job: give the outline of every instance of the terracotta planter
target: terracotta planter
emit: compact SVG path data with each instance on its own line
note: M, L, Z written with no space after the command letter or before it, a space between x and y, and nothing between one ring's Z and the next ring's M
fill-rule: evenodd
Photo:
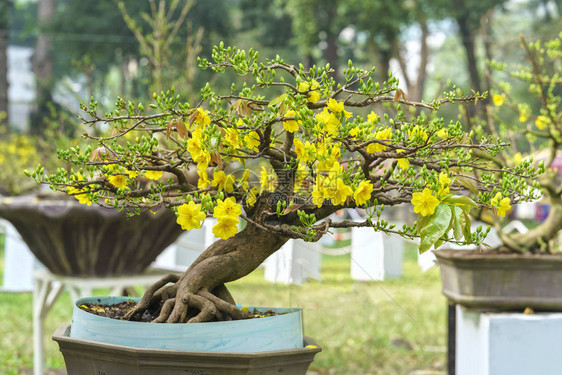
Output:
M443 294L452 302L469 308L492 311L497 310L521 310L527 307L544 311L562 311L562 256L557 255L507 254L489 254L472 251L456 250L435 250L435 254L439 263L443 288Z
M171 210L161 209L155 213L145 212L140 215L131 217L113 210L95 205L88 206L80 204L73 198L38 198L36 195L0 198L0 216L12 223L35 256L54 274L69 276L102 276L135 274L144 271L164 249L175 241L182 231L176 220L175 214Z

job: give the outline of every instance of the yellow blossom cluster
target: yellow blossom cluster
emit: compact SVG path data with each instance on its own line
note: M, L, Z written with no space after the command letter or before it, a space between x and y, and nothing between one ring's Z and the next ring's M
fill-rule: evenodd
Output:
M235 235L238 231L239 217L242 211L241 209L241 205L237 203L234 197L230 197L223 200L219 199L217 201L217 205L214 210L213 217L217 218L217 224L215 224L212 230L215 236L219 238L226 239Z
M496 209L497 215L501 217L504 217L509 210L511 209L511 205L510 203L511 201L509 197L503 197L501 193L499 191L490 202L492 206Z

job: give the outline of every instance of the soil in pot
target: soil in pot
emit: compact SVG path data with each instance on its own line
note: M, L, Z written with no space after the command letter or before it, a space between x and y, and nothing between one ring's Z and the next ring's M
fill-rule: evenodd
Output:
M85 303L78 306L81 310L100 316L119 320L123 320L127 313L136 306L137 302L132 300L128 300L123 302L115 304L91 303ZM133 319L133 321L151 322L153 320L157 318L160 312L161 306L159 306L154 309L146 312L141 318ZM263 311L254 308L252 311L251 310L253 318L262 318L286 314L276 312L270 309ZM225 316L225 321L231 320L230 316Z

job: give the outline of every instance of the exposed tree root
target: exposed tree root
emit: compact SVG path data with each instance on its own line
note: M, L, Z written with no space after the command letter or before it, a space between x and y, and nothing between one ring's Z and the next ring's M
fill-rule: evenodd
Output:
M189 291L184 285L184 278L174 274L168 274L147 289L143 297L136 306L124 318L128 320L137 320L148 311L153 311L159 315L151 321L155 323L192 323L219 320L237 320L250 318L251 314L237 308L232 297L224 285L217 287L211 293L208 289L202 288L195 292Z
M276 251L286 242L287 238L268 232L260 227L249 224L244 230L228 240L221 240L214 243L200 255L194 263L181 275L168 274L148 288L136 307L124 317L128 320L151 321L157 323L173 323L217 321L246 319L253 317L249 311L242 311L237 307L233 298L224 284L238 279L248 274L258 267L269 256Z

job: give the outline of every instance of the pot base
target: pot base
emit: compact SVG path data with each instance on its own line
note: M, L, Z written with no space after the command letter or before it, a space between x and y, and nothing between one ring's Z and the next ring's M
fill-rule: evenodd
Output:
M321 349L315 344L311 338L305 337L304 342L305 348L255 353L223 353L134 348L125 346L102 343L70 337L70 326L64 324L56 330L52 338L57 342L65 360L68 375L161 375L184 374L213 375L235 375L250 374L271 375L281 373L299 375L305 375L314 357ZM306 348L307 345L313 345L317 348Z

